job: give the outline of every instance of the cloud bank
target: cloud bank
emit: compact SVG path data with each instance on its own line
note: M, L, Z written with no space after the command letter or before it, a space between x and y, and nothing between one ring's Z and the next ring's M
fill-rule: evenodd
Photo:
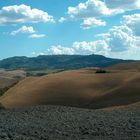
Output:
M95 27L103 25L106 26L105 21L102 21L101 18L104 17L112 16L117 14L124 13L127 11L135 10L140 9L140 0L103 0L105 1L97 0L87 0L87 1L83 3L79 3L77 6L73 7L68 7L68 9L67 13L70 18L76 20L80 20L80 19L84 20L82 24L83 25L83 29L85 29L84 26L85 24L85 28L87 25L87 28ZM91 20L92 18L92 22ZM98 21L98 25L97 23Z
M79 42L77 41L73 43L71 47L64 47L60 45L53 46L48 49L45 53L46 54L71 54L69 55L76 54L88 55L91 54L99 54L107 56L118 56L122 58L127 58L131 53L134 57L134 54L138 54L139 51L140 53L140 28L139 30L140 17L139 19L140 14L134 14L130 15L125 15L122 17L121 24L120 26L114 26L108 30L108 32L96 35L98 37L100 37L100 39L98 40L88 42L86 41Z

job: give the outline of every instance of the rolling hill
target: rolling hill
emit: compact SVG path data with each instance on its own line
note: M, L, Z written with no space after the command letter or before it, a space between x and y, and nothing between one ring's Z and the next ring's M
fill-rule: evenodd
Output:
M0 96L4 94L5 92L6 91L14 85L19 81L22 79L24 79L26 77L26 73L24 71L20 70L8 71L3 70L5 69L0 69Z
M123 70L127 71L125 70L130 71L140 71L140 61L135 61L137 62L129 62L116 64L112 66L109 67L109 69L114 70Z
M115 59L107 58L103 56L99 55L86 55L88 56L80 55L44 55L45 56L40 56L31 58L25 57L14 57L5 59L0 61L0 68L9 69L18 69L31 70L35 70L52 69L76 69L88 67L104 67L111 66L111 65L125 62L129 62L131 61L127 61L119 59Z
M66 71L54 74L50 74L46 76L38 77L28 77L20 82L12 88L7 91L0 99L2 105L9 108L14 107L32 106L39 105L60 105L77 107L84 108L92 108L97 109L116 106L120 106L133 104L140 101L140 89L139 85L140 79L140 73L136 72L123 71L110 71L109 73L101 74L96 74L94 69L82 69L80 70L76 70Z

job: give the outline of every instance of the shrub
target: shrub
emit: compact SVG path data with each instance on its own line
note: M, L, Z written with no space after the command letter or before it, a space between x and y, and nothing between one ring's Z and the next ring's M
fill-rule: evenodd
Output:
M42 76L47 75L47 73L37 73L36 76Z
M103 69L100 69L96 70L96 73L107 73L107 71Z

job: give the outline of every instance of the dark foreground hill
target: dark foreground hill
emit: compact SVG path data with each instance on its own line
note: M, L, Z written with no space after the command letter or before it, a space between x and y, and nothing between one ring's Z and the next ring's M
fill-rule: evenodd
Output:
M135 106L121 109L107 110L91 110L74 108L58 106L36 106L36 107L5 110L0 110L0 139L3 140L139 140L140 136L140 130L139 132L140 125L140 121L139 119L140 115L140 111L139 106Z
M25 57L14 57L5 59L0 61L0 68L11 69L20 69L31 70L38 69L36 70L49 69L75 69L87 67L105 67L124 62L128 62L120 59L115 59L107 58L103 56L99 55L89 55L85 56L81 55L47 55L45 56L40 56L31 58Z

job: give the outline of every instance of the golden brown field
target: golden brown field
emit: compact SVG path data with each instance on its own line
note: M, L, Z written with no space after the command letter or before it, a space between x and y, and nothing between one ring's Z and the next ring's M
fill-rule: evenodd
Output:
M140 85L139 87L140 79L140 73L135 71L127 70L123 71L112 68L111 67L108 73L100 74L96 74L94 69L86 69L67 71L62 72L54 74L50 74L46 76L38 77L27 77L5 93L0 99L1 104L7 108L16 107L30 106L39 105L58 105L71 106L85 108L92 108L96 109L109 107L129 105L140 101Z

